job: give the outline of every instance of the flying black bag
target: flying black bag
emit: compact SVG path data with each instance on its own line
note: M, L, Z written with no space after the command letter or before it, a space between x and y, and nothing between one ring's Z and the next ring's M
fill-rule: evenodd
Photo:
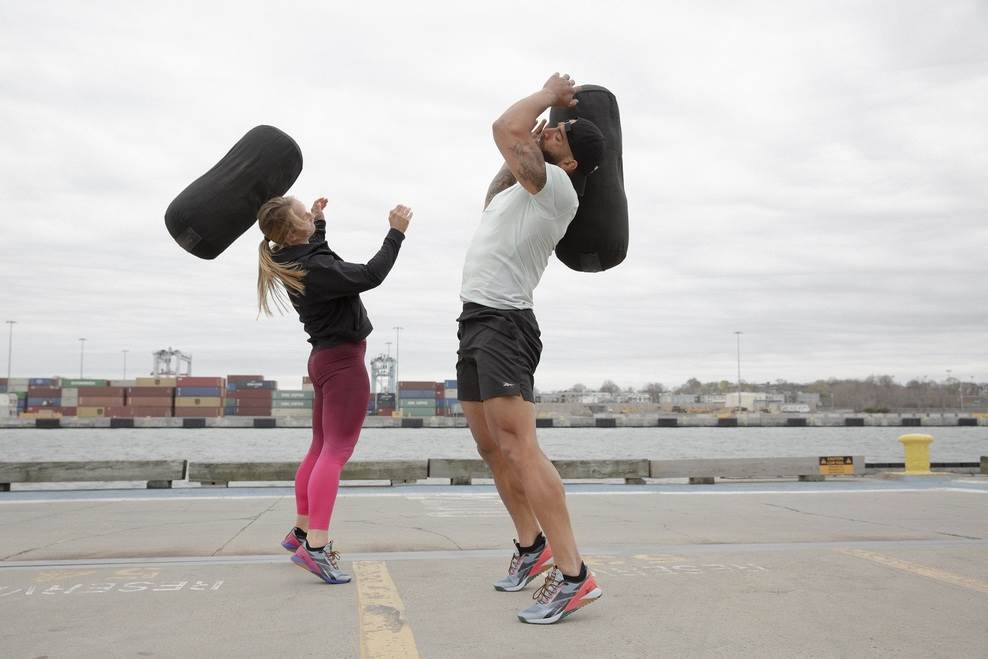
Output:
M256 214L265 201L273 197L284 195L296 180L302 168L302 154L296 142L284 132L272 126L261 125L252 129L211 169L188 186L172 201L165 213L166 228L178 244L188 252L203 259L214 259L256 222Z
M626 257L629 239L627 200L623 183L622 137L619 111L616 99L608 89L593 85L584 85L576 97L579 102L574 108L553 108L550 112L549 126L554 126L561 122L576 118L586 118L598 126L606 139L605 154L596 171L587 177L584 195L580 198L578 210L565 235L556 246L555 253L562 262L572 269L584 272L599 272L620 264Z

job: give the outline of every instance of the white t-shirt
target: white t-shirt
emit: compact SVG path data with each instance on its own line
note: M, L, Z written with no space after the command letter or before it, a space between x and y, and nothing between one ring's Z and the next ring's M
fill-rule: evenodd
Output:
M497 194L486 208L468 249L463 270L461 300L499 309L528 309L533 307L533 292L547 266L549 257L575 215L579 204L578 197L567 173L556 165L546 164L546 185L536 194L531 194L517 183Z

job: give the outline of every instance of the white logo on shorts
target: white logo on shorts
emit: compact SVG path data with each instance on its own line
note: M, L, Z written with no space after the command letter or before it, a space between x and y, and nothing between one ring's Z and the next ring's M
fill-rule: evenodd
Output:
M516 385L511 383L505 382L503 382L502 385L505 388L510 388L516 386Z

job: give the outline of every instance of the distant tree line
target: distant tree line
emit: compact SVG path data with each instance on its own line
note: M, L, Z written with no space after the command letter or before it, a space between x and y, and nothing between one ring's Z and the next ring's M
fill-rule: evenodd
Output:
M873 375L863 379L822 379L809 383L797 383L779 379L772 382L756 383L742 380L741 386L744 391L767 393L816 393L821 395L821 405L825 407L863 411L881 411L903 409L949 409L985 407L988 403L980 393L983 385L951 378L939 383L928 379L913 379L901 385L891 375ZM698 378L691 378L684 383L670 390L660 383L649 383L638 390L647 393L653 402L658 402L662 393L709 395L726 394L737 390L737 382L723 380L703 383ZM619 393L623 389L612 380L606 379L598 390L609 393ZM584 391L588 389L584 384L575 384L570 390Z

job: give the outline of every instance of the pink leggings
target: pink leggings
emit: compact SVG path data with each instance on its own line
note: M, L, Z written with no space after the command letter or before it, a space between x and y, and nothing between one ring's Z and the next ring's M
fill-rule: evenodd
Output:
M295 487L297 514L309 516L309 528L317 530L328 530L338 490L341 470L353 452L366 414L369 397L369 378L364 362L366 342L358 344L349 343L314 351L309 357L308 374L314 387L312 443L296 474Z

